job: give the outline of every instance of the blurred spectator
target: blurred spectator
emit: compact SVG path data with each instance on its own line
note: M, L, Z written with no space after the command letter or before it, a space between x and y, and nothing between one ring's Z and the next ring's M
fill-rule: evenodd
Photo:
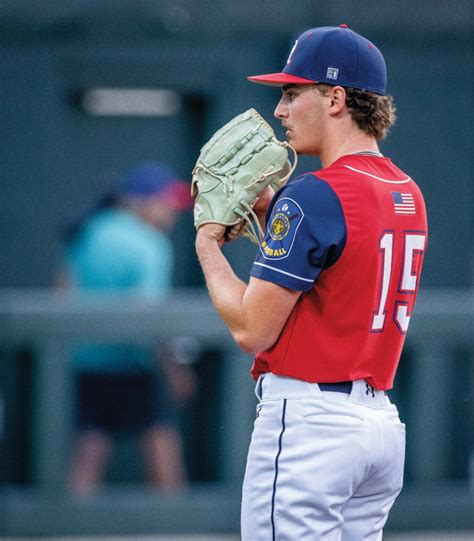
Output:
M74 356L77 396L77 432L72 452L70 482L73 490L82 493L97 489L103 481L111 454L114 437L122 433L139 435L149 484L164 490L176 490L186 485L186 479L180 434L177 428L175 404L192 396L195 384L193 373L183 359L182 347L176 347L176 340L156 346L156 351L131 344L81 345ZM62 285L81 291L128 291L145 299L156 300L170 291L172 277L173 247L168 234L181 211L190 208L189 185L177 179L175 172L164 163L139 163L119 177L115 187L88 212L69 227L65 234L64 266L59 279Z

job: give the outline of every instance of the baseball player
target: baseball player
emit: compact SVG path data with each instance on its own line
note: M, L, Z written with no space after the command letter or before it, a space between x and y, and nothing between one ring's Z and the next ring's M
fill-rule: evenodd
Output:
M260 245L247 284L238 279L221 251L225 228L217 224L204 224L197 232L196 247L212 301L240 347L256 355L252 370L259 402L244 480L241 523L243 541L343 541L380 540L391 506L402 488L406 431L385 391L391 388L414 307L427 240L427 221L423 195L413 180L380 152L378 145L395 119L392 97L386 94L386 66L380 50L365 38L343 25L310 29L297 39L283 72L249 77L252 82L281 87L282 95L274 114L286 130L287 141L301 154L319 156L322 169L296 177L272 197L268 187L255 208L261 217L266 206L266 234Z

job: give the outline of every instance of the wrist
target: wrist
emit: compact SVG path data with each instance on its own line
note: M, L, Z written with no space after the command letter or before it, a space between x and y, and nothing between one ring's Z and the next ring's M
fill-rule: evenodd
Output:
M210 227L203 226L198 229L195 243L196 247L196 251L199 253L207 251L210 249L219 248L223 242L222 235L218 233L215 229Z

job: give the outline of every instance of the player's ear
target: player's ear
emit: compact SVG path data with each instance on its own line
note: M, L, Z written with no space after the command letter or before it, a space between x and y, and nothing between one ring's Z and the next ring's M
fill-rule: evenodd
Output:
M344 88L340 86L335 86L330 88L328 92L329 94L329 100L330 106L329 111L331 115L337 115L342 111L345 106L346 100L346 92Z

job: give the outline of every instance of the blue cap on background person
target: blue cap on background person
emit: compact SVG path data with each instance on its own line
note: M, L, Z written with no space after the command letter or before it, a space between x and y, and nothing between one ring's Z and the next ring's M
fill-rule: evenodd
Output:
M291 84L310 84L321 83L359 89L383 95L386 95L387 75L385 62L382 54L376 46L368 40L343 24L337 27L323 27L311 29L300 35L296 41L291 51L285 67L282 72L248 77L250 81L261 84L276 86Z
M190 193L190 189L188 184L179 178L175 170L168 165L158 162L141 162L126 170L123 174L119 176L117 185L114 192L118 197L132 197L139 198L158 197L170 207L176 210L183 210L190 209L193 203Z
M63 237L66 242L73 242L86 222L102 210L116 206L120 200L128 198L145 199L156 197L162 201L171 209L178 211L184 211L192 208L193 200L190 194L190 187L188 183L180 179L174 169L168 165L160 162L140 162L126 170L120 175L114 178L113 185L102 191L96 196L93 204L88 206L66 223L63 229Z

